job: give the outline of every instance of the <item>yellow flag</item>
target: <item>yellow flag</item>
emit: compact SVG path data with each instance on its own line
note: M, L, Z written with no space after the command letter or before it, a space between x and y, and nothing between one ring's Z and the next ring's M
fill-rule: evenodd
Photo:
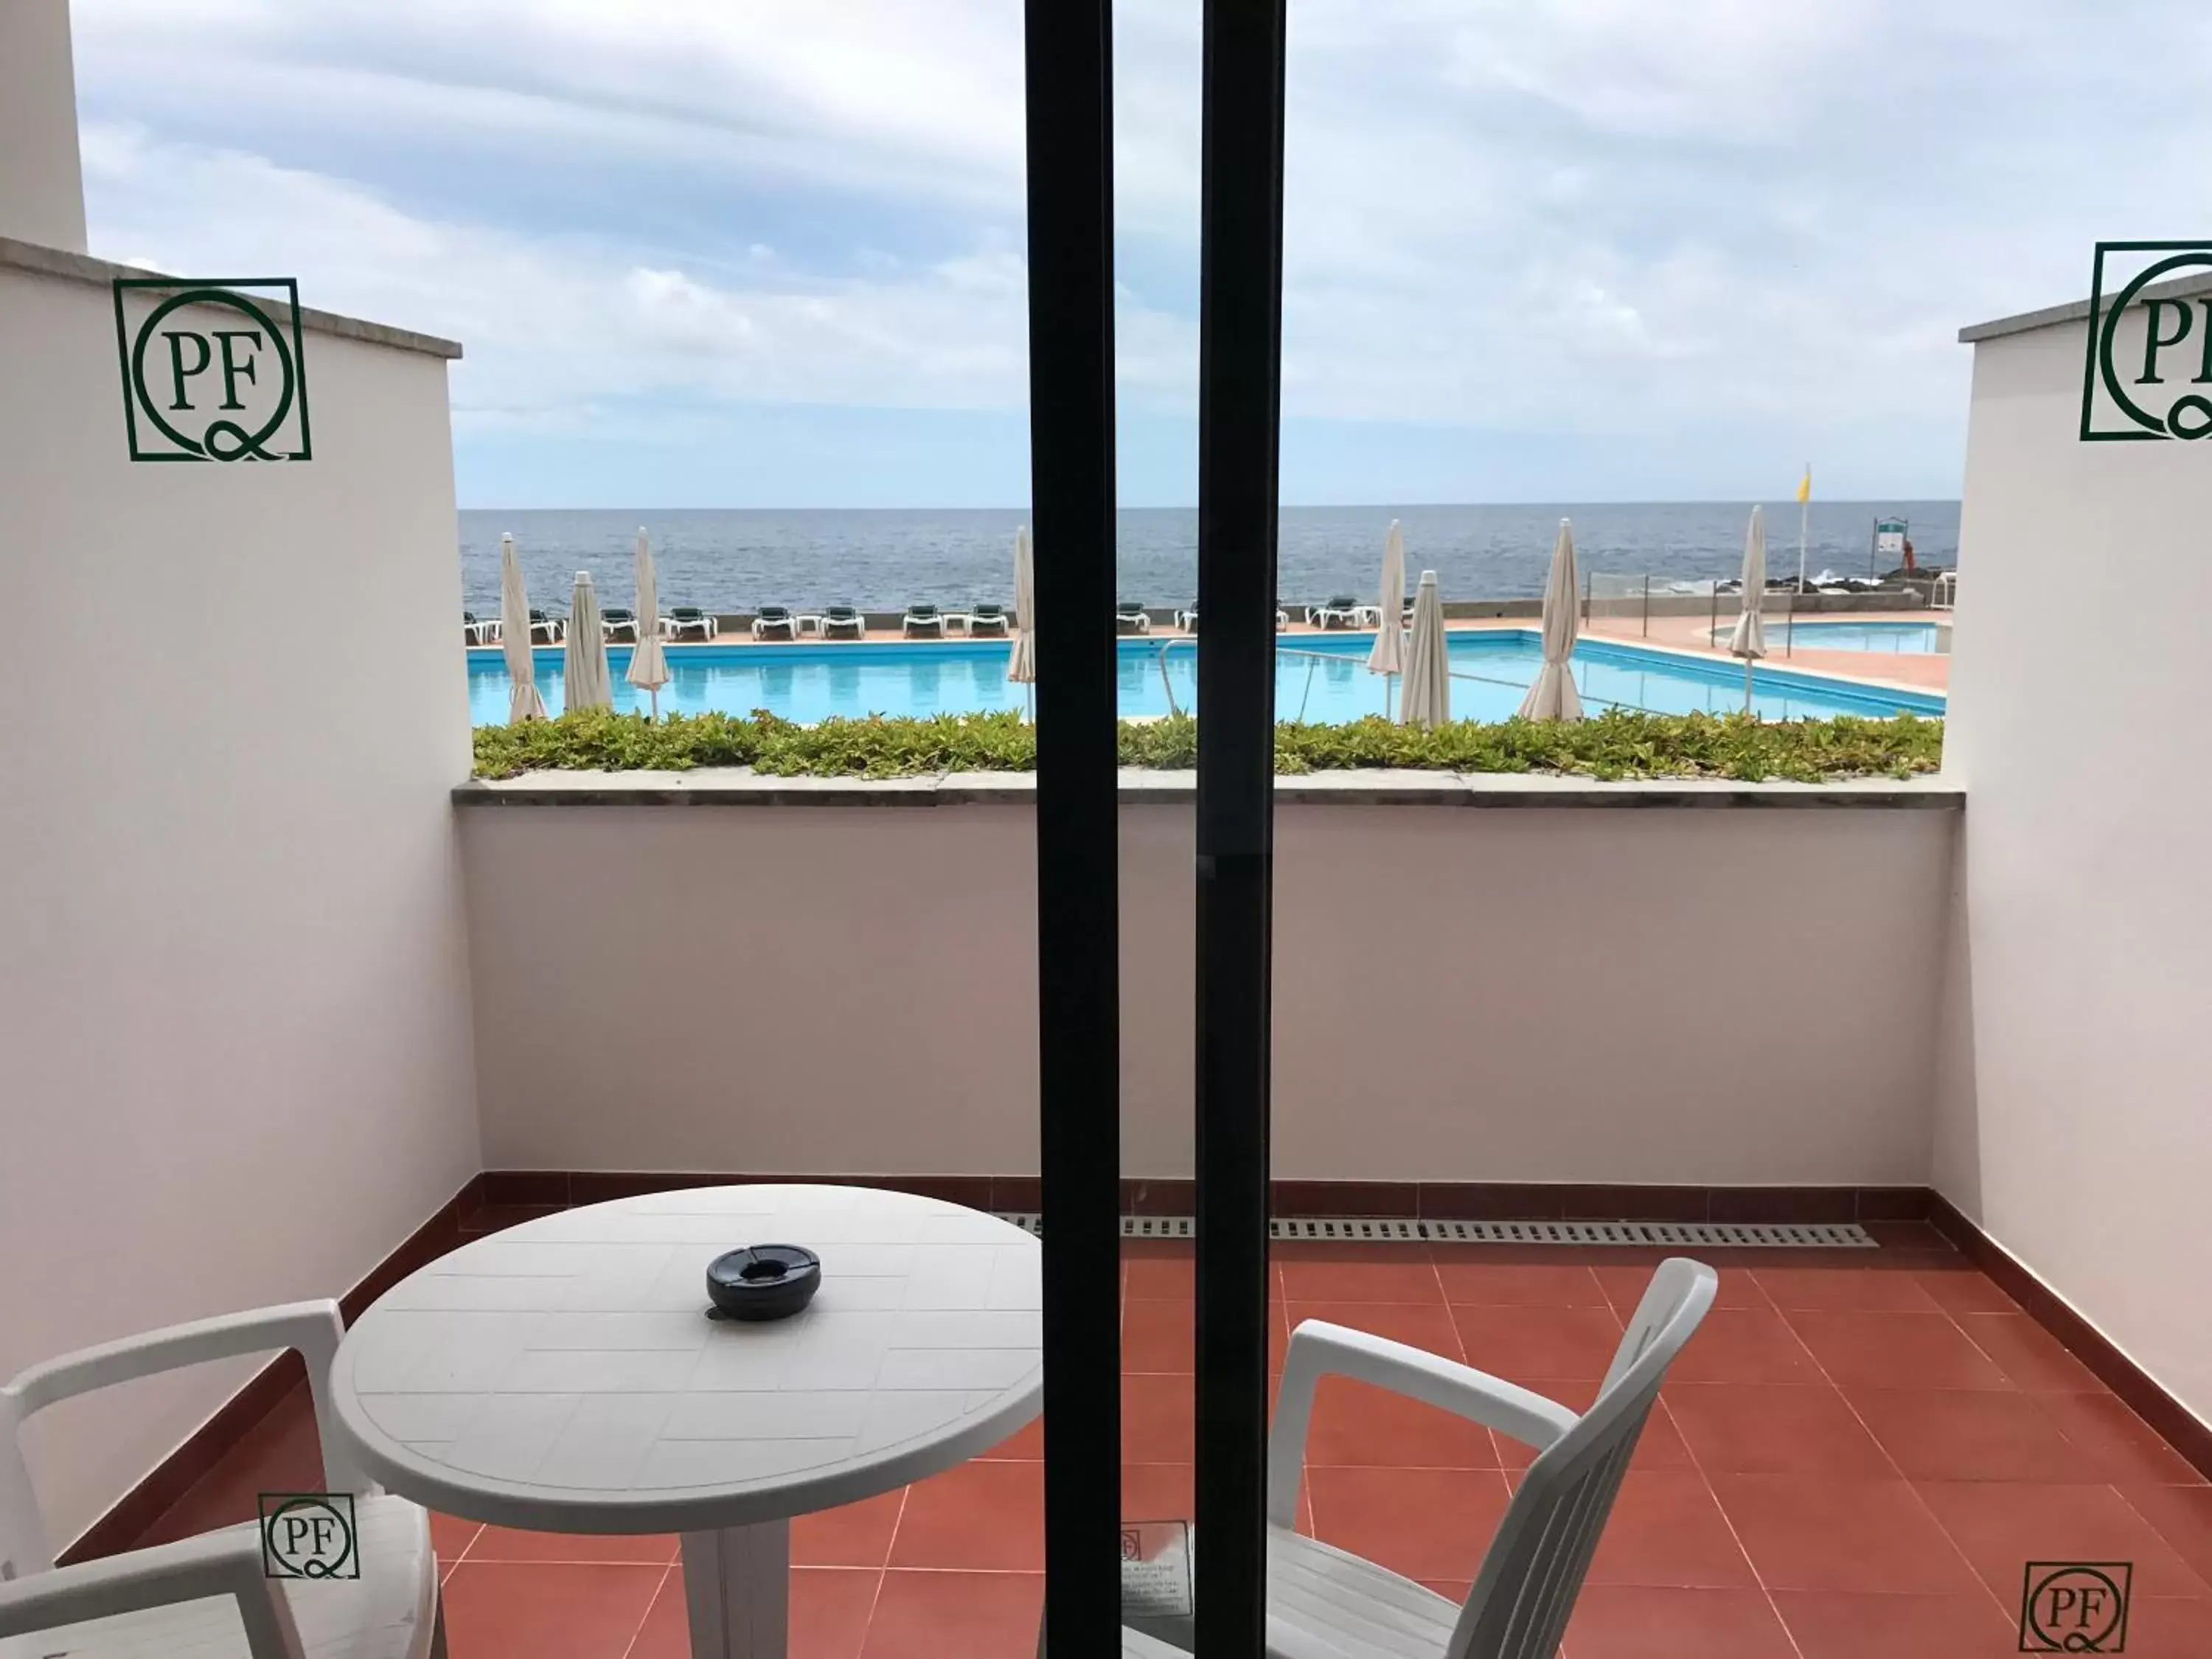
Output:
M1797 489L1796 499L1800 504L1808 502L1811 487L1811 476L1809 464Z

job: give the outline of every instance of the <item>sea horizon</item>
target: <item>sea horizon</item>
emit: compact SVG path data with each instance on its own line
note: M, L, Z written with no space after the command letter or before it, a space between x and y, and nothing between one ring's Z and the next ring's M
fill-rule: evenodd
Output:
M767 603L811 607L843 601L880 611L924 601L948 606L1012 599L1012 538L1030 518L1027 507L459 508L465 604L479 612L498 608L500 536L514 534L534 605L563 610L576 571L590 569L602 605L631 604L634 534L642 526L653 544L662 605L690 604L720 611L746 611ZM1397 519L1406 540L1409 582L1433 568L1448 599L1525 598L1540 593L1559 519L1572 523L1581 570L1621 582L1648 574L1656 585L1725 579L1740 570L1751 501L1553 501L1516 503L1411 503L1283 507L1279 520L1278 589L1290 605L1374 586L1389 524ZM1815 501L1808 505L1805 571L1860 576L1895 562L1874 558L1871 526L1878 515L1905 518L1921 566L1955 565L1960 502L1927 500ZM1116 514L1121 597L1155 607L1190 604L1196 590L1196 507L1123 507ZM1797 502L1786 499L1765 504L1770 572L1793 574L1800 556Z

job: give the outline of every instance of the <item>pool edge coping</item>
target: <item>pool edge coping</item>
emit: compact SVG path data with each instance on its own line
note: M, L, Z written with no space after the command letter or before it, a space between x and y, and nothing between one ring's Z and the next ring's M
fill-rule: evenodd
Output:
M1940 774L1907 778L1858 778L1815 784L1686 778L1610 781L1554 774L1479 775L1409 770L1345 771L1277 776L1276 805L1468 806L1488 808L1963 810L1966 791ZM507 780L472 779L455 786L450 794L456 807L701 806L921 807L1034 804L1034 773L949 773L895 778L765 775L739 767L679 772L540 771ZM1183 805L1196 801L1195 772L1121 769L1118 793L1122 805Z

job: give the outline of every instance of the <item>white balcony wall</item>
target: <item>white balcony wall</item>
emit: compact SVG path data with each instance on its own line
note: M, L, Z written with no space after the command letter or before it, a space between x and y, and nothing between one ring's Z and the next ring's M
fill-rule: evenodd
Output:
M1297 804L1278 815L1273 1172L1286 1179L1842 1184L1925 1181L1942 906L1958 813L1931 810L1524 809ZM825 1174L1024 1174L1036 1169L1034 827L1024 805L847 806L479 806L462 811L485 1158L489 1167ZM1121 811L1124 1173L1180 1176L1191 1171L1194 824L1189 806L1139 805Z
M83 259L58 275L23 268L32 251L0 246L0 592L8 608L9 706L0 739L0 1376L49 1355L177 1319L346 1290L478 1169L465 931L448 789L469 764L446 364L440 356L313 330L306 337L316 458L277 465L131 465L127 459L107 270ZM54 1408L32 1423L27 1448L58 1548L198 1425L252 1369L244 1363L208 1367Z
M1962 522L1962 567L1945 770L1968 790L1942 1054L1936 1170L1939 1188L2198 1415L2212 1419L2212 1242L2203 1223L2212 1148L2203 1036L2212 992L2212 861L2207 856L2212 778L2204 763L2203 717L2211 706L2212 445L2080 441L2086 325L2077 319L1987 338L1976 345ZM2141 362L2142 313L2124 319L2121 362ZM2169 374L2185 379L2197 362L2195 343L2169 355Z
M68 0L8 0L0 5L0 235L82 252L87 246Z

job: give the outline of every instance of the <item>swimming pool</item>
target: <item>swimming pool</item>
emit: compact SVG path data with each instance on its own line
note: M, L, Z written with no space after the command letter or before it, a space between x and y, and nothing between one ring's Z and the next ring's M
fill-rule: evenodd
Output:
M769 646L711 645L668 649L672 683L660 691L664 712L744 714L760 708L799 722L863 714L915 715L1023 708L1028 688L1006 681L1006 642L881 642ZM1742 673L1735 664L1585 638L1575 649L1575 682L1591 711L1613 704L1665 713L1731 712L1742 707ZM1330 724L1392 711L1391 687L1364 666L1373 635L1342 634L1286 639L1277 656L1278 718ZM1455 677L1450 690L1454 716L1497 721L1512 715L1541 663L1540 640L1534 629L1455 630L1449 637L1449 659ZM1943 714L1942 696L1860 684L1765 664L1756 671L1753 708L1762 719ZM1196 642L1133 638L1119 642L1119 708L1123 717L1161 714L1195 705ZM496 724L507 719L509 684L500 651L494 647L467 652L471 722ZM542 646L534 652L535 680L550 713L561 712L562 651ZM623 679L631 650L621 645L608 649L617 709L643 708L647 700Z
M1795 624L1795 644L1802 648L1905 654L1947 653L1950 647L1948 625L1926 622L1821 622L1801 620ZM1782 649L1788 633L1788 623L1768 617L1766 625L1769 652ZM1715 642L1724 645L1729 629L1717 629Z

